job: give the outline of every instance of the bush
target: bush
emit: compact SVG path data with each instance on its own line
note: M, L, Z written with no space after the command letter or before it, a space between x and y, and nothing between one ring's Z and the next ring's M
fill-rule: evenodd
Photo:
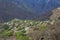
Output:
M13 35L13 31L11 30L7 31L5 31L4 34L5 37L9 37Z
M24 33L22 32L16 32L15 35L15 36L19 37L17 36L24 36Z
M0 38L1 38L3 34L1 32L0 34Z
M29 37L25 36L21 36L16 40L29 40Z
M25 28L20 26L19 25L18 30L21 30Z
M23 32L16 32L15 35L17 40L29 40L29 36L28 38L26 35L25 36Z
M4 24L3 27L4 30L8 30L9 28L10 27L6 24Z

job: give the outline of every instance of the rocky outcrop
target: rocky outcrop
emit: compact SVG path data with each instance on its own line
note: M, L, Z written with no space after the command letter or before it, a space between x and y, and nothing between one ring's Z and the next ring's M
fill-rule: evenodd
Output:
M52 14L50 18L52 20L59 20L60 18L60 6L59 8L52 10Z

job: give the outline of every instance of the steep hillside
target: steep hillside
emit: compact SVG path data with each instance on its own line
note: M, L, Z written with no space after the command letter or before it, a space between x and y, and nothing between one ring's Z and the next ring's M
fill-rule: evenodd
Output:
M1 1L0 4L1 5L0 8L0 16L2 19L0 20L7 21L8 21L12 19L17 18L24 20L24 19L31 20L44 20L49 18L45 18L48 17L51 13L48 14L48 13L42 15L38 15L38 13L36 13L29 11L26 9L24 9L19 7L18 8L16 4L12 3L9 1ZM40 14L42 14L41 12ZM47 15L47 16L46 17L46 15Z
M41 39L46 40L60 40L60 20L54 21L55 20L51 21L38 21L26 20L14 19L8 22L2 23L3 25L0 24L0 40L38 40L36 39L41 40L43 40Z
M52 14L50 18L52 20L60 20L60 6L59 8L55 8L57 9L52 10Z
M50 26L48 25L49 21L46 22L45 21L20 20L20 19L14 19L8 22L5 22L5 23L4 22L2 26L0 25L0 40L32 40L33 39L34 40L35 39L36 40L36 39L40 39L40 38L42 34L39 34L48 29L48 26ZM35 36L36 33L38 33L38 34ZM2 32L3 31L3 32ZM38 32L39 32L39 33ZM40 35L40 36L39 35ZM39 37L39 38L38 37Z
M56 3L56 0L52 0L48 1L48 3L49 4L46 3L47 1L41 0L42 1L36 0L29 0L31 1L27 0L0 0L0 6L1 4L0 9L0 16L1 20L6 21L8 21L14 18L24 19L23 20L25 19L30 20L45 20L49 19L50 15L52 14L50 10L54 9L55 8L59 7L59 4L57 3L58 1ZM55 6L54 4L55 1ZM41 3L42 3L42 4L41 5ZM45 6L45 4L46 4L46 5ZM54 6L53 7L53 5L54 5ZM50 12L49 13L49 11L50 11ZM45 14L45 12L46 12L46 13Z
M30 19L33 17L34 19L35 14L32 13L28 11L24 10L21 8L15 7L17 6L11 3L7 2L3 1L5 2L0 2L0 6L1 4L0 9L0 14L1 18L5 21L7 21L13 18L19 18L24 19L29 18L27 19L31 18ZM27 16L28 16L28 17L27 18Z

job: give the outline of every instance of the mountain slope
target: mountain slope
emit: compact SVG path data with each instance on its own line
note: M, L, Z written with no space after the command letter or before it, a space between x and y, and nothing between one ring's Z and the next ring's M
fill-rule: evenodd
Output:
M0 15L1 19L3 19L5 21L12 20L10 19L17 18L25 20L45 20L49 19L50 15L53 13L50 11L58 7L59 7L59 0L52 0L48 1L48 0L47 1L43 0L0 0L0 6L1 4L0 9Z
M58 8L57 8L53 10L52 9L52 14L50 18L50 19L55 20L60 20L60 7Z
M34 13L34 11L25 9L27 9L23 7L22 3L19 7L16 4L12 3L12 1L11 0L8 1L8 0L3 0L3 1L0 1L0 4L1 6L0 6L0 16L2 18L1 20L3 20L3 21L8 21L14 18L19 18L19 19L23 19L24 20L25 19L25 20L44 20L47 19L46 17L43 17L46 16L46 14L49 15L49 14L46 13L46 14L42 15L42 13L40 13L41 15L39 15L38 13ZM20 7L21 6L21 8Z

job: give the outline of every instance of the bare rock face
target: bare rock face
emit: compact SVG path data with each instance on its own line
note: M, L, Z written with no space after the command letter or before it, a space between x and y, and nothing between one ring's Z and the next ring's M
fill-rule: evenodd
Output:
M52 17L51 15L50 19L55 20L56 20L60 19L60 6L59 8L52 10Z

